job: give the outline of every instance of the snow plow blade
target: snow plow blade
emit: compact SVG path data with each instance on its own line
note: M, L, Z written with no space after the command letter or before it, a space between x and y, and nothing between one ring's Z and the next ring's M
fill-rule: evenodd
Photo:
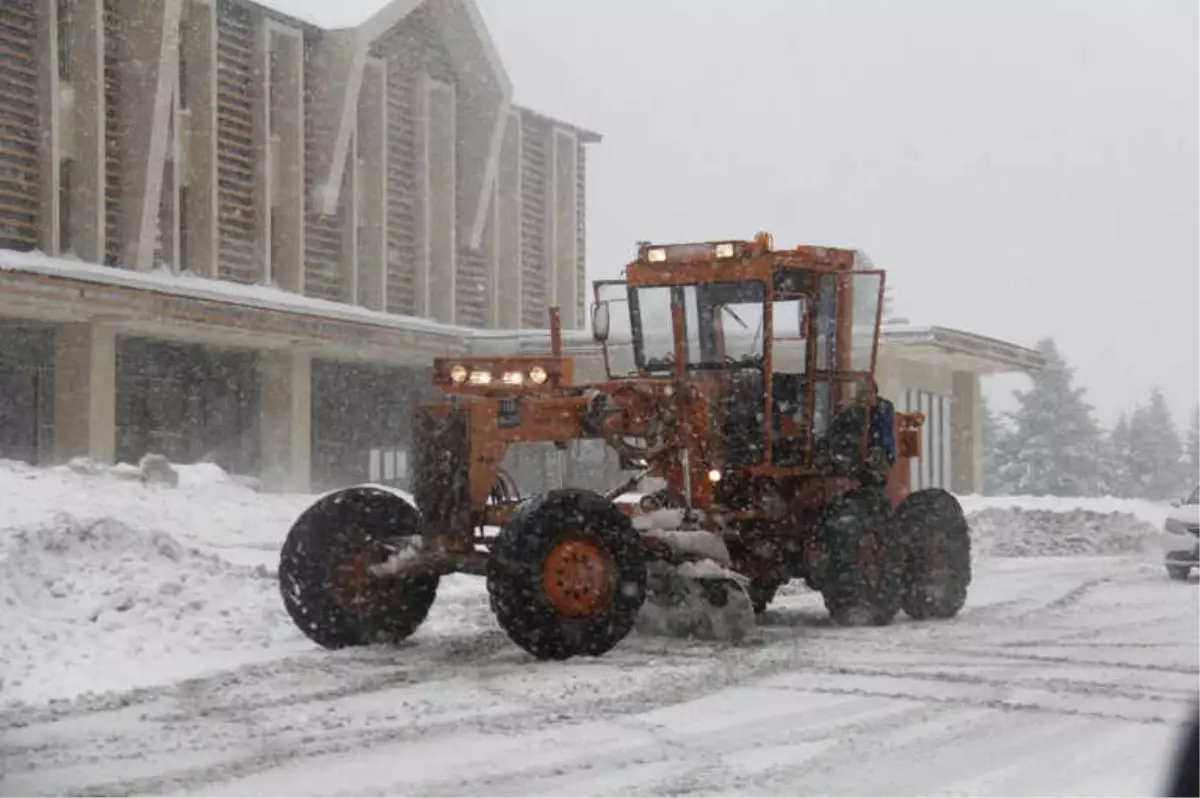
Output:
M715 534L703 530L653 529L655 513L635 526L652 527L647 537L648 549L656 556L647 565L646 599L639 613L635 627L639 634L736 643L746 638L755 629L755 615L748 591L749 579L731 570L731 559L723 540Z

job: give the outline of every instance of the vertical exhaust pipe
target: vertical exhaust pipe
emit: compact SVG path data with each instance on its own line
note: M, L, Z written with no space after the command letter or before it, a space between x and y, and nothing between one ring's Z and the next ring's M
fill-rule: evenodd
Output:
M556 306L553 306L548 309L549 317L551 352L552 356L556 358L562 357L563 349L562 326L560 309Z

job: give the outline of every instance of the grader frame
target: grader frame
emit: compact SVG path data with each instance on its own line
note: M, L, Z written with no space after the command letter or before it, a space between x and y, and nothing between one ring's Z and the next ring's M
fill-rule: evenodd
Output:
M750 240L640 246L622 280L594 284L593 333L603 352L606 380L574 385L574 361L564 355L560 316L551 309L549 356L437 358L433 382L441 395L414 412L415 466L413 501L366 486L341 491L336 511L319 502L292 528L295 539L360 535L358 555L327 553L352 563L332 567L333 579L357 585L358 605L315 597L340 633L305 630L324 646L406 636L424 619L440 576L454 571L487 576L494 611L514 641L541 658L607 651L631 629L645 600L678 607L689 589L653 577L655 564L687 574L707 602L724 608L739 597L762 613L779 586L796 577L820 591L839 623L888 623L901 606L913 617L950 617L963 605L969 580L969 534L959 505L942 490L908 495L909 462L920 455L921 414L893 413L894 457L883 451L874 378L884 274L857 268L854 251L817 246L776 251L768 234ZM582 439L604 440L635 475L603 494L577 490L554 491L533 501L502 500L503 462L509 446L547 442L562 448ZM774 312L796 305L795 331L802 368L778 369ZM628 307L633 367L621 372L610 339L615 288ZM725 319L749 328L734 307L760 309L759 328L746 356L731 355ZM665 489L634 504L615 501L650 475L663 479ZM289 577L283 596L298 623L312 616L301 611L301 580ZM657 318L643 308L651 294L669 301ZM396 626L397 592L420 598L402 603L405 621ZM661 348L656 359L647 343L656 332Z

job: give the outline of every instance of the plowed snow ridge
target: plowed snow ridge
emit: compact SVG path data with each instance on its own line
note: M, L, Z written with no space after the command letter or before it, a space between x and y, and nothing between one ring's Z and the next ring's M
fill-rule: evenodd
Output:
M43 469L0 463L0 794L913 794L1156 794L1178 720L1194 697L1198 670L1195 586L1166 580L1153 543L1166 508L1139 502L963 498L974 528L976 576L967 608L951 623L915 623L904 618L880 630L830 628L819 599L796 582L784 588L750 643L737 648L633 635L606 658L534 664L495 626L480 579L445 578L427 622L405 647L332 652L319 651L293 627L282 608L274 573L286 530L313 497L260 495L210 466L181 467L178 488L141 484L128 469Z
M256 662L284 652L310 649L282 610L275 579L278 548L291 523L313 497L263 495L235 482L213 465L181 467L179 488L144 484L96 466L39 469L0 460L0 660L8 664L0 675L3 701L38 701L157 683L207 672L214 662L231 665ZM1124 507L1126 512L1095 512L1056 499L1056 509L1027 509L1007 498L992 506L972 496L963 502L971 514L976 559L998 556L1094 555L1151 551L1156 529L1148 520L1158 508L1138 502L1122 504L1099 499L1102 510ZM465 576L446 579L422 636L444 630L495 629L479 581Z

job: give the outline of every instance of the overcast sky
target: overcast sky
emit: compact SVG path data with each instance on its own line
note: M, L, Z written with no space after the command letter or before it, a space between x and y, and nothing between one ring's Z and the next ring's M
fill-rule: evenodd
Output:
M1200 79L1200 20L1194 0L963 2L955 0L720 0L477 0L514 85L515 101L603 134L588 156L588 277L616 276L638 241L750 237L759 229L771 230L778 244L816 243L863 249L889 274L899 312L916 322L955 327L1028 345L1047 335L1055 337L1106 425L1159 384L1184 424L1200 390ZM1000 379L988 393L999 403L1014 381Z

